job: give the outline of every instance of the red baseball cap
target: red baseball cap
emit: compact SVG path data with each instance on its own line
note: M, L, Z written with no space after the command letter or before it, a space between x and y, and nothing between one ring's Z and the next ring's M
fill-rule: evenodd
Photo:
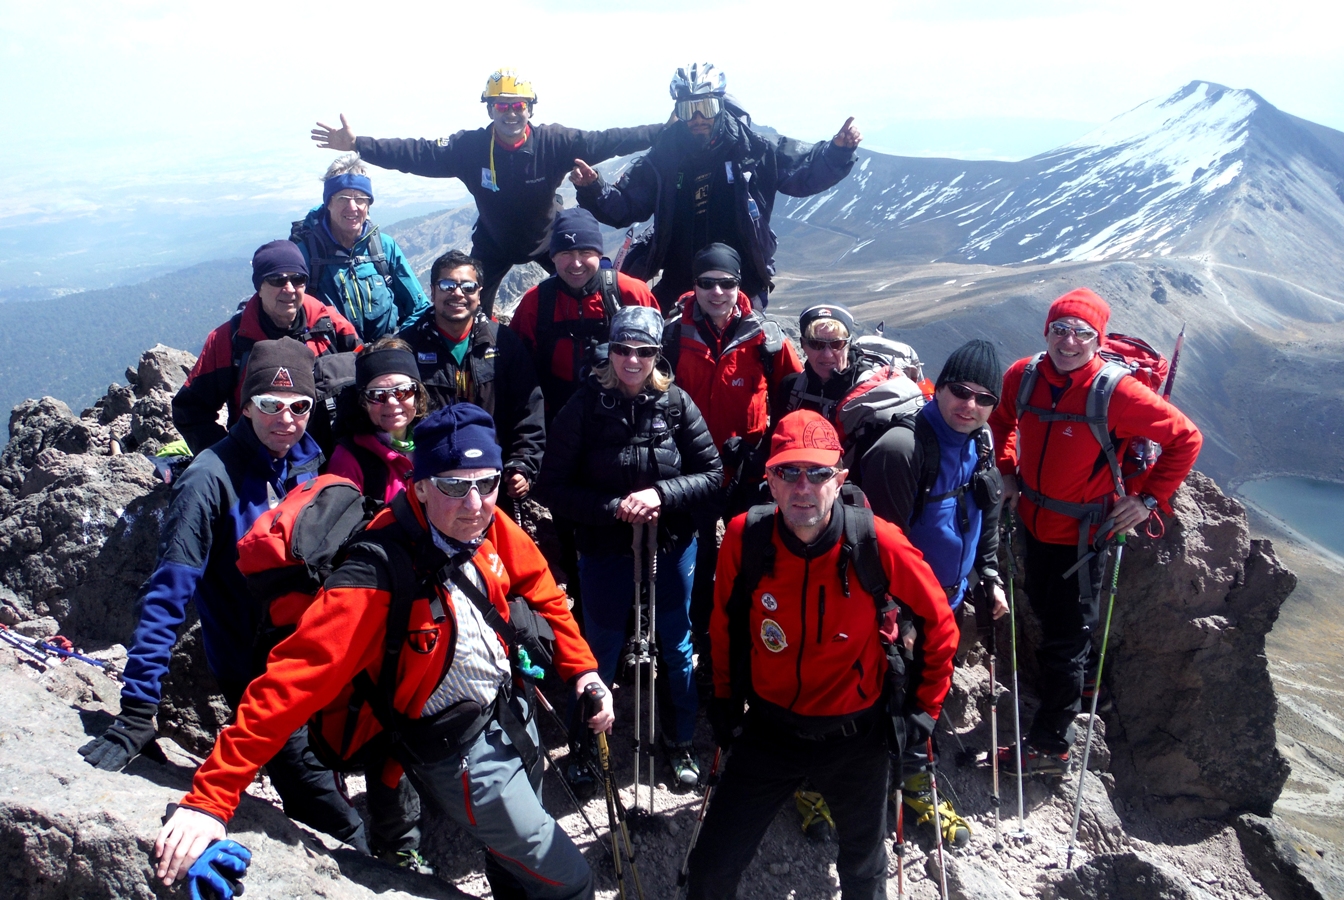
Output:
M814 410L798 410L784 416L780 421L771 440L771 454L766 464L767 468L787 464L809 464L821 466L835 466L842 456L842 448L836 431L832 424Z

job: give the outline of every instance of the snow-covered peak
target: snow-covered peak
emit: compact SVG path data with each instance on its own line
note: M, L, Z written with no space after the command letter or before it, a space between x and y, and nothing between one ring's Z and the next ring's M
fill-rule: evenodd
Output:
M1164 156L1173 151L1215 159L1228 152L1240 148L1245 141L1247 120L1257 107L1258 99L1250 92L1230 89L1206 82L1193 82L1168 98L1149 100L1054 152L1109 147L1143 152L1150 161L1153 153Z

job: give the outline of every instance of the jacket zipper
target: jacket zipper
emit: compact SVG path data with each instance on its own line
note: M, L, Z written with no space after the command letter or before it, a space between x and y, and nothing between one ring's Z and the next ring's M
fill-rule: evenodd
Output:
M805 560L805 565L801 596L801 608L800 612L801 624L799 646L796 662L796 687L795 694L788 707L791 711L796 704L801 695L802 679L801 675L803 660L803 652L806 640L807 591L810 574L810 560Z
M1038 463L1037 482L1037 489L1042 495L1045 491L1041 490L1044 464L1049 441L1053 433L1055 422L1051 421L1047 425L1047 430L1044 438ZM1055 412L1059 403L1071 385L1071 377L1066 377L1065 385L1056 399L1053 395L1049 384L1043 377L1039 380L1045 383L1047 390L1052 393L1052 404L1049 411ZM1036 506L1033 517L1033 526L1038 528L1041 508Z
M825 584L819 586L818 591L818 617L816 633L816 642L818 645L822 643L823 631L822 631L825 612L825 602L826 598L825 591Z

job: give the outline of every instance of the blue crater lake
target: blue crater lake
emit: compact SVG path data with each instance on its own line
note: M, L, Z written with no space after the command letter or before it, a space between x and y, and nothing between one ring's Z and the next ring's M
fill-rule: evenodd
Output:
M1246 482L1236 489L1237 495L1313 542L1320 545L1337 556L1344 557L1344 484L1329 482L1297 476L1277 476Z

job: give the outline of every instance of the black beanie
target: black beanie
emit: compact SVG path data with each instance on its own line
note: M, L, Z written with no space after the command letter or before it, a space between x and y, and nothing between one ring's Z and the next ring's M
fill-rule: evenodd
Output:
M957 349L948 357L934 387L939 388L949 383L974 383L980 385L996 395L1000 394L1003 377L1003 370L993 344L983 340L971 340Z
M713 243L698 251L693 260L693 276L697 277L708 271L721 271L741 280L741 258L738 252L731 246L721 243Z
M252 260L252 281L255 289L259 290L262 280L269 275L298 273L307 276L311 273L299 247L290 240L276 240L268 243L257 249Z
M374 379L386 374L401 374L419 382L420 376L415 356L410 350L393 346L372 350L366 350L358 355L355 361L355 382L358 389L365 390Z
M282 337L276 340L260 341L254 345L248 359L242 385L241 399L244 404L252 397L273 391L293 393L312 398L317 397L313 373L314 355L307 345L289 337Z
M599 224L591 212L581 208L570 208L558 211L553 222L549 253L551 257L566 250L587 249L603 252L604 246Z

